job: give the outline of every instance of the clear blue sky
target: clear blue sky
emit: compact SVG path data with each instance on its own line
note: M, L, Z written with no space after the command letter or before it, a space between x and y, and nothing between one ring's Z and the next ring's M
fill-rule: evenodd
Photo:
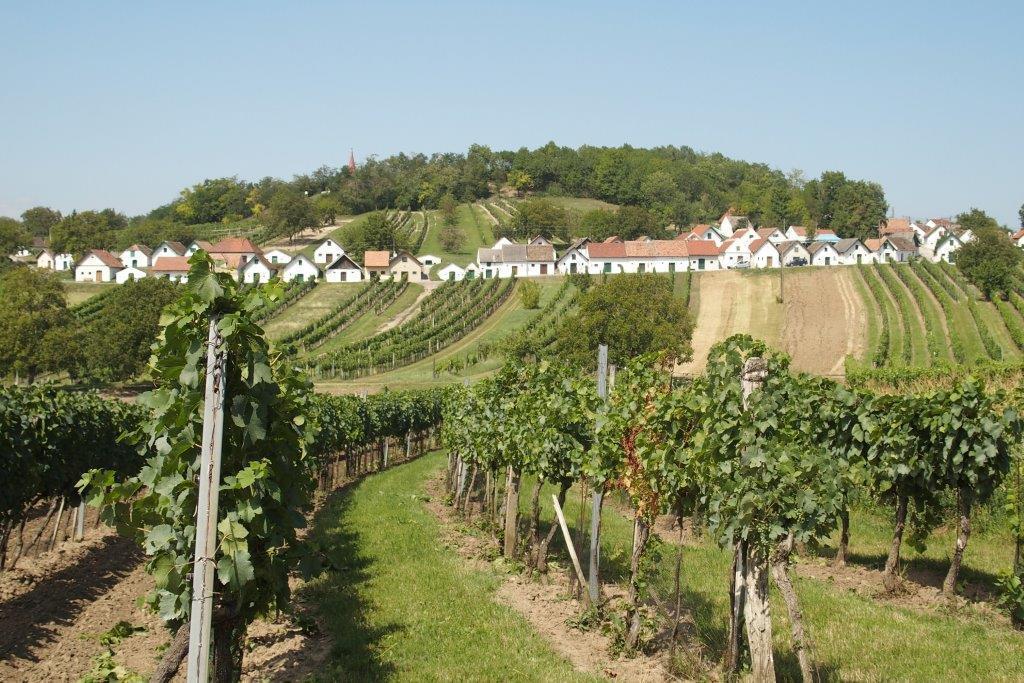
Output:
M829 168L882 183L897 215L942 216L976 205L1012 225L1024 197L1024 2L601 3L597 2L439 3L0 2L0 214L13 215L39 203L63 210L112 207L134 215L171 200L182 187L212 176L287 177L325 164L342 165L351 146L359 158L405 151L463 151L474 141L499 149L541 145L552 139L561 145L687 145L814 176Z

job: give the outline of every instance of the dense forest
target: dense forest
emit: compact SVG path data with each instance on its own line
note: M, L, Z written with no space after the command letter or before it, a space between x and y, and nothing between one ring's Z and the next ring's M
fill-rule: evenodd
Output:
M44 206L27 210L20 221L1 219L0 242L14 242L32 237L48 237L53 248L79 253L91 247L123 248L135 242L154 244L165 239L189 240L221 233L225 225L260 237L295 234L303 229L332 222L336 216L389 208L413 209L438 208L444 200L471 201L491 195L504 186L523 194L587 197L642 210L616 220L609 215L593 214L581 227L601 232L618 223L683 226L714 221L729 207L760 225L779 226L794 224L833 229L842 236L870 236L889 210L882 187L878 183L847 178L841 171L828 171L813 179L805 179L800 171L783 172L764 164L731 159L719 153L701 153L687 147L561 147L552 142L533 150L497 151L473 144L466 153L404 154L368 159L354 171L325 166L287 181L269 177L251 183L236 177L209 179L182 190L176 198L142 216L128 217L112 209L80 211L65 216Z

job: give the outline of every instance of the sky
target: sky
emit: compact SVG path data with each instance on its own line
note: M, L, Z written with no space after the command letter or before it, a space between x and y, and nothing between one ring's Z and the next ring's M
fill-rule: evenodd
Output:
M681 145L816 176L826 169L881 183L894 213L922 218L953 215L974 205L1013 226L1024 196L1024 68L1023 2L548 2L173 2L27 2L0 0L0 215L15 215L36 204L67 211L113 207L132 216L172 200L182 188L214 176L283 177L346 163L350 147L358 160L401 152L463 152L474 142L505 150L544 145Z

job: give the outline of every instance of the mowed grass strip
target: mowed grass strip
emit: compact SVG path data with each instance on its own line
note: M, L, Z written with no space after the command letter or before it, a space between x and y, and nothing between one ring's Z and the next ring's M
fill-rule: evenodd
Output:
M492 225L479 208L465 203L457 207L457 227L462 231L464 239L462 245L454 251L447 250L441 243L440 234L445 226L440 213L436 211L429 211L429 228L419 252L420 255L431 254L440 257L442 261L441 268L451 262L463 267L475 260L478 247L490 247L494 242L492 231Z
M113 283L91 283L85 282L63 281L68 306L71 307L81 303L98 295L106 292L117 285Z
M899 266L892 264L877 265L876 270L899 309L904 328L904 337L910 340L911 353L910 365L930 365L929 355L921 312L914 298L904 283L895 273L895 268L908 266Z
M341 302L351 298L365 283L353 283L345 284L320 282L308 293L268 321L264 329L270 339L278 339L305 326L310 323L328 314Z
M424 505L424 485L428 477L439 470L445 458L438 452L373 476L332 497L318 515L311 535L331 551L341 566L302 588L309 602L316 605L333 646L329 659L316 678L325 681L497 681L501 680L562 681L596 680L580 674L557 655L519 614L493 599L502 577L495 571L471 569L443 544L438 523Z

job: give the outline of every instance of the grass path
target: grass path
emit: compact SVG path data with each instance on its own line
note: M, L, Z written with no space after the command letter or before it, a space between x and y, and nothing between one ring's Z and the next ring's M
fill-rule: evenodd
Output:
M112 283L86 283L71 281L63 281L68 307L74 306L107 291L116 285Z
M882 280L890 294L898 302L906 332L911 340L912 354L911 365L929 365L929 354L926 342L925 330L921 312L916 301L907 287L892 269L900 266L892 265L880 265L875 272L881 276Z
M404 292L379 314L368 310L343 331L316 349L312 355L318 355L364 339L374 335L384 325L411 306L423 292L423 286L416 283L410 283Z
M365 283L344 284L320 282L306 295L267 322L264 329L270 339L278 339L326 315L339 304L355 295L358 290L365 286Z
M501 579L494 572L469 569L442 543L437 522L423 506L425 480L444 463L441 454L433 454L375 475L334 496L318 516L312 535L330 549L341 567L304 587L311 603L317 605L333 644L329 659L317 676L318 680L472 681L497 680L588 680L557 655L519 614L493 600Z

